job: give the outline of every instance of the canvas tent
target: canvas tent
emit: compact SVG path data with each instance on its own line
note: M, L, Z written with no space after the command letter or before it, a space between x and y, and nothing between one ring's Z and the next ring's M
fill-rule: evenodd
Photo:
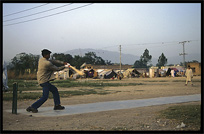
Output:
M111 71L107 72L104 76L105 79L109 79L115 77L113 78L117 77L116 71L115 73L112 69Z
M74 75L72 74L74 74L72 70L70 69L65 68L64 70L54 72L56 80L57 79L66 79L72 76Z
M114 71L110 69L105 69L102 71L101 69L98 73L98 77L101 79L109 79L113 77L116 77L117 75L118 74Z
M132 69L127 69L127 70L123 72L123 77L126 78L135 77L139 77L140 73L135 69L130 68Z
M159 77L166 77L166 70L160 69L159 70Z

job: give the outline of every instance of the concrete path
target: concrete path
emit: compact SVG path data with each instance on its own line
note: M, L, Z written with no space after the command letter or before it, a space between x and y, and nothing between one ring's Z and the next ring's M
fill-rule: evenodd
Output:
M83 104L73 105L67 105L65 106L65 110L53 110L53 107L43 107L43 106L38 109L39 112L37 113L28 112L24 109L17 109L17 113L35 116L36 117L56 116L72 115L75 114L79 114L95 112L106 111L123 109L127 109L140 107L158 105L169 104L176 103L180 103L196 101L200 101L201 99L201 94L197 94L193 95L179 96L163 97L146 99L131 100L117 101L102 102L94 103ZM7 110L5 111L11 112L11 110Z

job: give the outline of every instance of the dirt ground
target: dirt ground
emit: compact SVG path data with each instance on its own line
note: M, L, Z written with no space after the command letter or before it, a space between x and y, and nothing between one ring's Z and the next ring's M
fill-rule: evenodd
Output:
M44 131L48 130L51 131L55 130L66 131L76 131L84 130L88 131L93 130L100 131L98 130L107 131L119 131L123 130L132 131L157 131L161 130L172 131L178 130L180 131L195 130L193 127L189 126L182 128L175 128L182 123L174 120L166 119L159 117L160 111L165 109L171 106L177 105L196 104L201 104L201 102L194 102L175 104L171 104L127 109L100 112L81 114L63 116L55 117L36 117L20 114L15 115L4 110L12 109L12 101L3 101L3 130L22 130L20 131L29 130ZM150 98L173 96L188 95L197 94L201 94L201 77L196 75L193 79L193 85L184 86L185 77L177 77L173 78L169 77L163 78L139 78L123 79L120 81L108 81L111 83L142 83L143 85L130 86L110 87L104 87L103 90L108 90L111 94L102 95L98 95L94 94L88 95L74 96L66 98L61 98L62 105L86 104L87 103L101 102L121 100L132 100ZM24 101L18 101L18 109L25 109L32 104L36 100L28 100ZM49 99L40 107L53 106L53 99ZM58 88L58 90L78 90L81 88ZM70 107L66 107L67 110Z

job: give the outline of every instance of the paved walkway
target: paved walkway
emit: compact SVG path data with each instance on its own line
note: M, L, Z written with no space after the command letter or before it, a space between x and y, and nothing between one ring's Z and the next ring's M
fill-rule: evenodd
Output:
M175 96L168 97L164 97L145 99L132 100L116 101L103 102L93 103L84 104L72 105L67 105L65 106L65 110L53 110L53 107L43 107L43 106L38 109L39 112L37 113L28 112L24 109L17 109L17 113L35 116L36 117L56 116L72 115L75 114L80 114L94 112L106 111L123 109L127 109L140 107L158 105L169 104L176 103L180 103L196 101L200 101L201 99L201 94L195 94L195 95ZM9 112L11 112L11 110L6 110Z

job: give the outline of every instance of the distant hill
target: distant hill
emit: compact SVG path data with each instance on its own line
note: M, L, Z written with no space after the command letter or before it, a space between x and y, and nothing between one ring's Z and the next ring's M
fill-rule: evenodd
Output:
M63 53L68 54L69 54L73 56L76 55L84 56L86 54L84 53L91 52L95 52L97 56L99 56L103 58L105 60L111 61L113 63L120 63L120 56L119 52L110 51L106 50L102 50L90 49L73 49L75 50L70 50ZM126 64L133 65L136 60L140 60L138 59L141 57L129 54L123 54L122 52L121 56L121 60L122 64Z
M89 49L73 49L75 50L70 50L63 53L68 54L69 54L73 56L76 55L84 56L86 52L95 52L97 56L99 56L103 58L105 60L111 61L113 63L120 63L120 56L119 52L105 50ZM136 62L135 61L140 59L140 56L138 56L130 54L126 54L122 53L121 56L121 60L122 64L127 64L132 65ZM183 62L183 56L182 56L176 55L178 56L168 57L167 55L168 63L166 64L180 64L180 62ZM187 55L186 56L186 61L189 61L196 60L200 62L201 60L201 56L198 54L189 54ZM154 56L153 56L151 64L156 65L158 63L158 59L154 58Z

